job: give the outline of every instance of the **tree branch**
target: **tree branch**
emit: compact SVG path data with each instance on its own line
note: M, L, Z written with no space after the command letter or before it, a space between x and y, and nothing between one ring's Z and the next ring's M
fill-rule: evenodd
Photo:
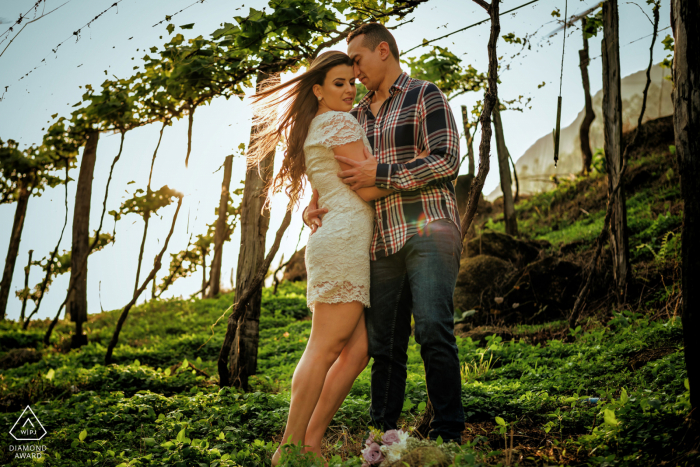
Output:
M483 108L480 118L480 122L482 130L479 151L479 164L478 171L471 184L466 211L461 224L462 242L467 233L473 220L484 183L489 170L490 144L492 135L491 114L498 99L498 59L496 46L500 31L499 8L498 0L493 0L491 6L487 8L491 19L491 31L488 45L489 69L487 81L488 85L484 99ZM478 4L484 4L483 0L473 0Z

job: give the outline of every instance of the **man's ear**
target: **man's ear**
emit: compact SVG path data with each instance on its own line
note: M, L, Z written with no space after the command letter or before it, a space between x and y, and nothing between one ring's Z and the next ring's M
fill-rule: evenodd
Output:
M389 57L391 54L388 43L384 41L377 46L379 49L380 54L380 58L382 61L386 61Z

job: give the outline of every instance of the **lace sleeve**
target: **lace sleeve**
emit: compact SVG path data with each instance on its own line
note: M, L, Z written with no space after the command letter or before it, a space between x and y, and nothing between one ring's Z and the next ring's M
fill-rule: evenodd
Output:
M358 122L355 117L346 112L333 112L322 125L319 129L319 144L331 148L350 143L363 138L364 131Z

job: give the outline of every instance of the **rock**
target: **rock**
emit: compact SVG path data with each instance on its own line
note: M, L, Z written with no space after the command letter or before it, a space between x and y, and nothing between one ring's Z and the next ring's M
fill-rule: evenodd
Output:
M498 278L503 276L503 274L512 270L513 266L508 262L497 257L484 254L472 257L463 257L460 262L460 268L456 283L458 287L465 286L465 290L472 292L480 292L484 289L494 284Z
M493 295L492 291L498 289L499 285L503 283L514 269L511 264L497 257L486 255L481 255L470 258L462 257L453 299L455 308L459 308L463 312L469 310L482 308L483 300L490 300Z
M500 232L492 231L488 231L468 242L466 256L471 257L482 255L490 255L515 264L521 266L529 263L533 261L539 256L540 250L549 246L549 243L545 241L536 241L522 240Z
M299 281L303 281L307 280L307 275L305 263L305 246L300 250L296 251L292 256L288 264L285 268L283 275L283 280L292 282Z
M461 323L455 324L454 329L454 335L456 336L465 337L466 334L473 329L473 324L468 322L463 322L465 323Z
M439 448L431 446L421 446L403 454L400 459L390 464L391 467L402 467L406 466L413 467L421 467L429 465L435 467L446 467L450 465L450 460L446 454L442 452Z
M513 311L519 319L530 320L536 316L540 315L538 321L542 320L546 317L561 317L562 311L570 310L573 306L581 279L581 268L578 264L548 256L528 265L521 274L514 276L510 283L505 286L507 294L503 309L511 308L514 303L520 304Z

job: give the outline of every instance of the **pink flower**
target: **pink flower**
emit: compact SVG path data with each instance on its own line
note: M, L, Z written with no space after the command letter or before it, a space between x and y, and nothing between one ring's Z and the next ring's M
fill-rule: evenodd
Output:
M384 456L381 451L380 447L377 443L373 443L367 447L363 452L363 457L368 463L372 465L380 463L384 460Z
M372 431L369 436L366 440L365 443L366 446L370 446L374 441L375 435Z
M382 437L382 443L385 445L391 445L395 443L399 443L400 439L399 435L397 431L392 429L385 432L385 433Z

